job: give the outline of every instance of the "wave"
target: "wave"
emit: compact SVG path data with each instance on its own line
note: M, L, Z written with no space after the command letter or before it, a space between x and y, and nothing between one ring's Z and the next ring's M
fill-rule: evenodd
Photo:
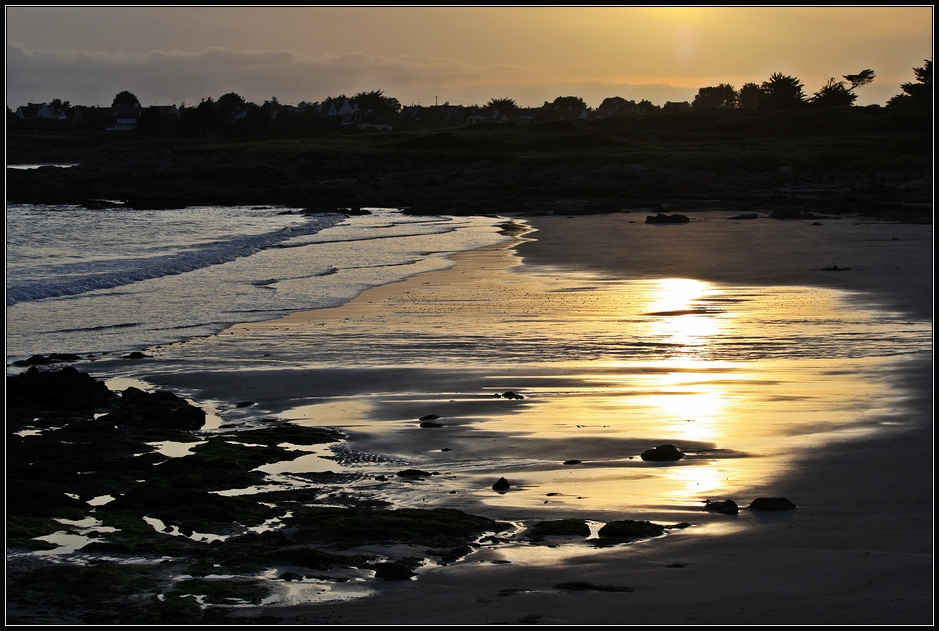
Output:
M33 268L32 272L41 272L43 278L18 280L7 277L7 305L56 297L74 295L131 284L136 282L180 274L246 257L294 238L315 234L342 221L344 217L337 215L312 218L305 223L258 235L246 235L197 245L187 251L176 254L151 257L88 262Z

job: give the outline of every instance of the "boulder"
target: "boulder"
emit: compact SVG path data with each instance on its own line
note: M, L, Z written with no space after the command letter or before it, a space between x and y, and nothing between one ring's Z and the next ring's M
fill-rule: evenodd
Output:
M677 461L684 457L685 454L672 444L666 444L644 451L641 455L642 460L647 461Z
M499 492L503 492L509 489L511 485L503 476L499 480L492 485L492 489Z
M777 511L790 510L796 508L796 505L786 498L756 498L748 507L749 509L763 511Z
M415 469L408 469L397 472L396 476L408 478L428 477L432 475L432 473L421 470Z
M684 215L680 214L667 215L667 214L660 213L653 216L648 216L645 223L650 224L661 224L684 223L690 223L690 218Z
M375 564L375 578L383 581L404 580L408 580L415 574L411 569L401 564L392 562L383 562Z
M738 505L732 500L724 500L718 501L706 500L706 504L704 508L705 511L729 515L735 515L739 513Z
M598 532L600 539L610 539L625 540L652 537L656 537L664 533L665 527L648 521L623 520L610 522L603 526Z

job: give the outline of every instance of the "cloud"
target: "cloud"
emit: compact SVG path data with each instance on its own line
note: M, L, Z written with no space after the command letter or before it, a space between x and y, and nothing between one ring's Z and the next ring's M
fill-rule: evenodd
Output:
M282 102L322 99L340 92L352 93L362 90L383 89L388 93L399 91L422 93L435 89L472 84L518 72L516 68L503 65L480 67L446 58L411 56L388 57L356 53L315 57L286 51L239 51L217 47L198 52L163 51L139 54L68 51L29 50L15 41L7 41L7 85L8 105L15 107L28 101L47 101L55 97L81 104L109 103L117 92L128 90L136 94L143 104L192 102L234 91L250 100L259 101L274 95Z

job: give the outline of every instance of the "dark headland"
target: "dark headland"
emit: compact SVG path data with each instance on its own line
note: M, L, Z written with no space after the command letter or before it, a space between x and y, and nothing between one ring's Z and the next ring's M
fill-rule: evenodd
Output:
M811 219L821 215L856 213L895 221L929 223L932 216L932 123L928 112L875 107L843 107L789 111L706 110L585 121L563 120L543 123L467 125L399 131L360 131L275 129L263 138L236 135L190 136L116 132L10 129L7 136L7 164L77 164L69 168L7 169L7 200L12 203L75 204L93 208L163 209L207 205L279 205L316 212L353 212L365 207L402 207L415 214L600 213L637 210L667 213L695 210L765 211L781 219Z

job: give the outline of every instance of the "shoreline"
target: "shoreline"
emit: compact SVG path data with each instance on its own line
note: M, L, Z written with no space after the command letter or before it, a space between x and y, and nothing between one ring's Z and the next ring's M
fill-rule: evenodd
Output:
M922 226L835 224L826 237L825 227L765 220L728 222L709 212L691 226L642 226L643 239L630 240L629 215L524 218L537 229L536 240L455 254L456 266L370 289L340 308L295 313L281 319L232 327L221 334L160 351L154 363L110 361L111 370L231 405L221 412L234 421L271 414L299 415L311 426L361 425L357 445L367 452L395 455L397 448L430 464L441 446L439 430L409 429L421 413L443 410L449 444L476 460L488 449L504 455L505 427L565 400L554 393L563 364L555 363L541 374L530 366L511 371L512 362L545 345L545 340L524 335L534 327L595 318L582 297L609 294L619 278L643 278L661 271L725 283L799 286L817 278L847 290L875 289L855 296L857 304L888 304L931 319L931 241ZM919 398L905 403L904 423L869 437L827 443L798 457L789 473L751 484L747 497L786 495L800 508L766 517L746 510L731 521L701 512L693 513L696 528L675 532L663 538L599 550L565 546L560 557L492 547L478 551L470 561L422 571L418 580L381 584L373 596L353 601L232 610L232 616L270 616L286 623L490 623L494 622L589 623L928 623L931 619L932 594L931 513L931 353L903 362L884 377L886 391L899 384ZM448 489L459 489L458 503L441 504L488 516L513 512L530 520L549 517L553 508L538 508L528 490L507 497L532 499L488 506L488 482L475 492L467 488L499 470L494 467L441 482L441 496L449 502ZM596 456L616 445L624 455L644 448L644 433L634 444L616 443L597 429L588 442L570 436L572 425L560 425L543 444L525 438L525 426L518 425L518 457L557 462L575 441ZM634 588L636 593L568 592L555 586L569 580ZM593 518L629 518L629 510L582 511L569 499L557 512ZM376 341L361 347L363 366L342 368L342 349L375 336ZM659 512L656 521L693 515L672 505L644 507L643 516ZM897 245L912 253L902 271L876 264L893 256ZM454 312L483 323L487 337L467 334ZM587 389L593 377L580 368L563 387ZM554 278L555 263L584 271L584 277ZM757 237L781 244L769 265ZM490 395L507 390L536 393L519 402ZM414 493L397 496L405 502L421 500L430 487L413 485ZM444 348L413 334L425 330L450 343ZM303 364L313 348L327 359L318 367ZM244 398L255 403L239 418L233 403ZM825 275L818 268L834 263L853 270ZM535 470L528 485L557 484ZM749 250L731 255L742 235L750 235ZM547 297L554 302L537 314L530 311ZM864 241L865 233L883 235L884 241ZM437 365L432 349L451 359ZM719 254L720 260L702 269L701 262ZM735 523L730 533L720 534L721 523ZM379 365L382 357L398 358L400 363ZM102 365L90 362L80 367L93 372ZM857 485L858 470L871 477ZM500 294L491 284L509 283ZM784 239L796 229L805 237ZM710 466L702 462L675 471ZM541 350L549 358L557 346Z
M433 584L433 596L419 588L390 590L386 595L343 605L327 604L284 611L286 621L342 621L349 624L372 621L423 623L517 622L527 614L540 623L573 624L671 623L926 624L933 622L932 569L932 355L904 363L893 378L916 396L905 428L870 437L831 444L821 451L801 457L788 475L755 492L771 494L785 488L785 495L802 498L797 512L760 518L762 528L697 538L684 534L604 553L602 561L589 553L558 568L512 566L475 570L486 578L445 571L420 579ZM931 313L930 257L904 258L915 274L904 283L896 283L903 270L878 269L881 274L872 284L847 275L822 277L826 283L888 296L888 303L914 313ZM585 218L572 222L556 217L533 222L545 239L520 246L525 264L551 262L562 233ZM587 248L571 251L570 243L585 244L585 239L566 239L563 248L569 257L589 261L583 266L610 272L593 253L604 253L617 236L600 216L585 231L594 237ZM571 573L579 580L600 584L641 585L643 594L616 595L594 592L560 595L553 584ZM788 274L790 282L817 277L802 256L787 268L772 269L773 278ZM633 258L625 264L637 275L649 272ZM849 255L852 246L846 241L838 244L837 256ZM686 272L688 259L680 256L676 266ZM753 283L760 271L749 269L746 280ZM721 276L707 269L701 276ZM519 595L501 597L514 588Z

